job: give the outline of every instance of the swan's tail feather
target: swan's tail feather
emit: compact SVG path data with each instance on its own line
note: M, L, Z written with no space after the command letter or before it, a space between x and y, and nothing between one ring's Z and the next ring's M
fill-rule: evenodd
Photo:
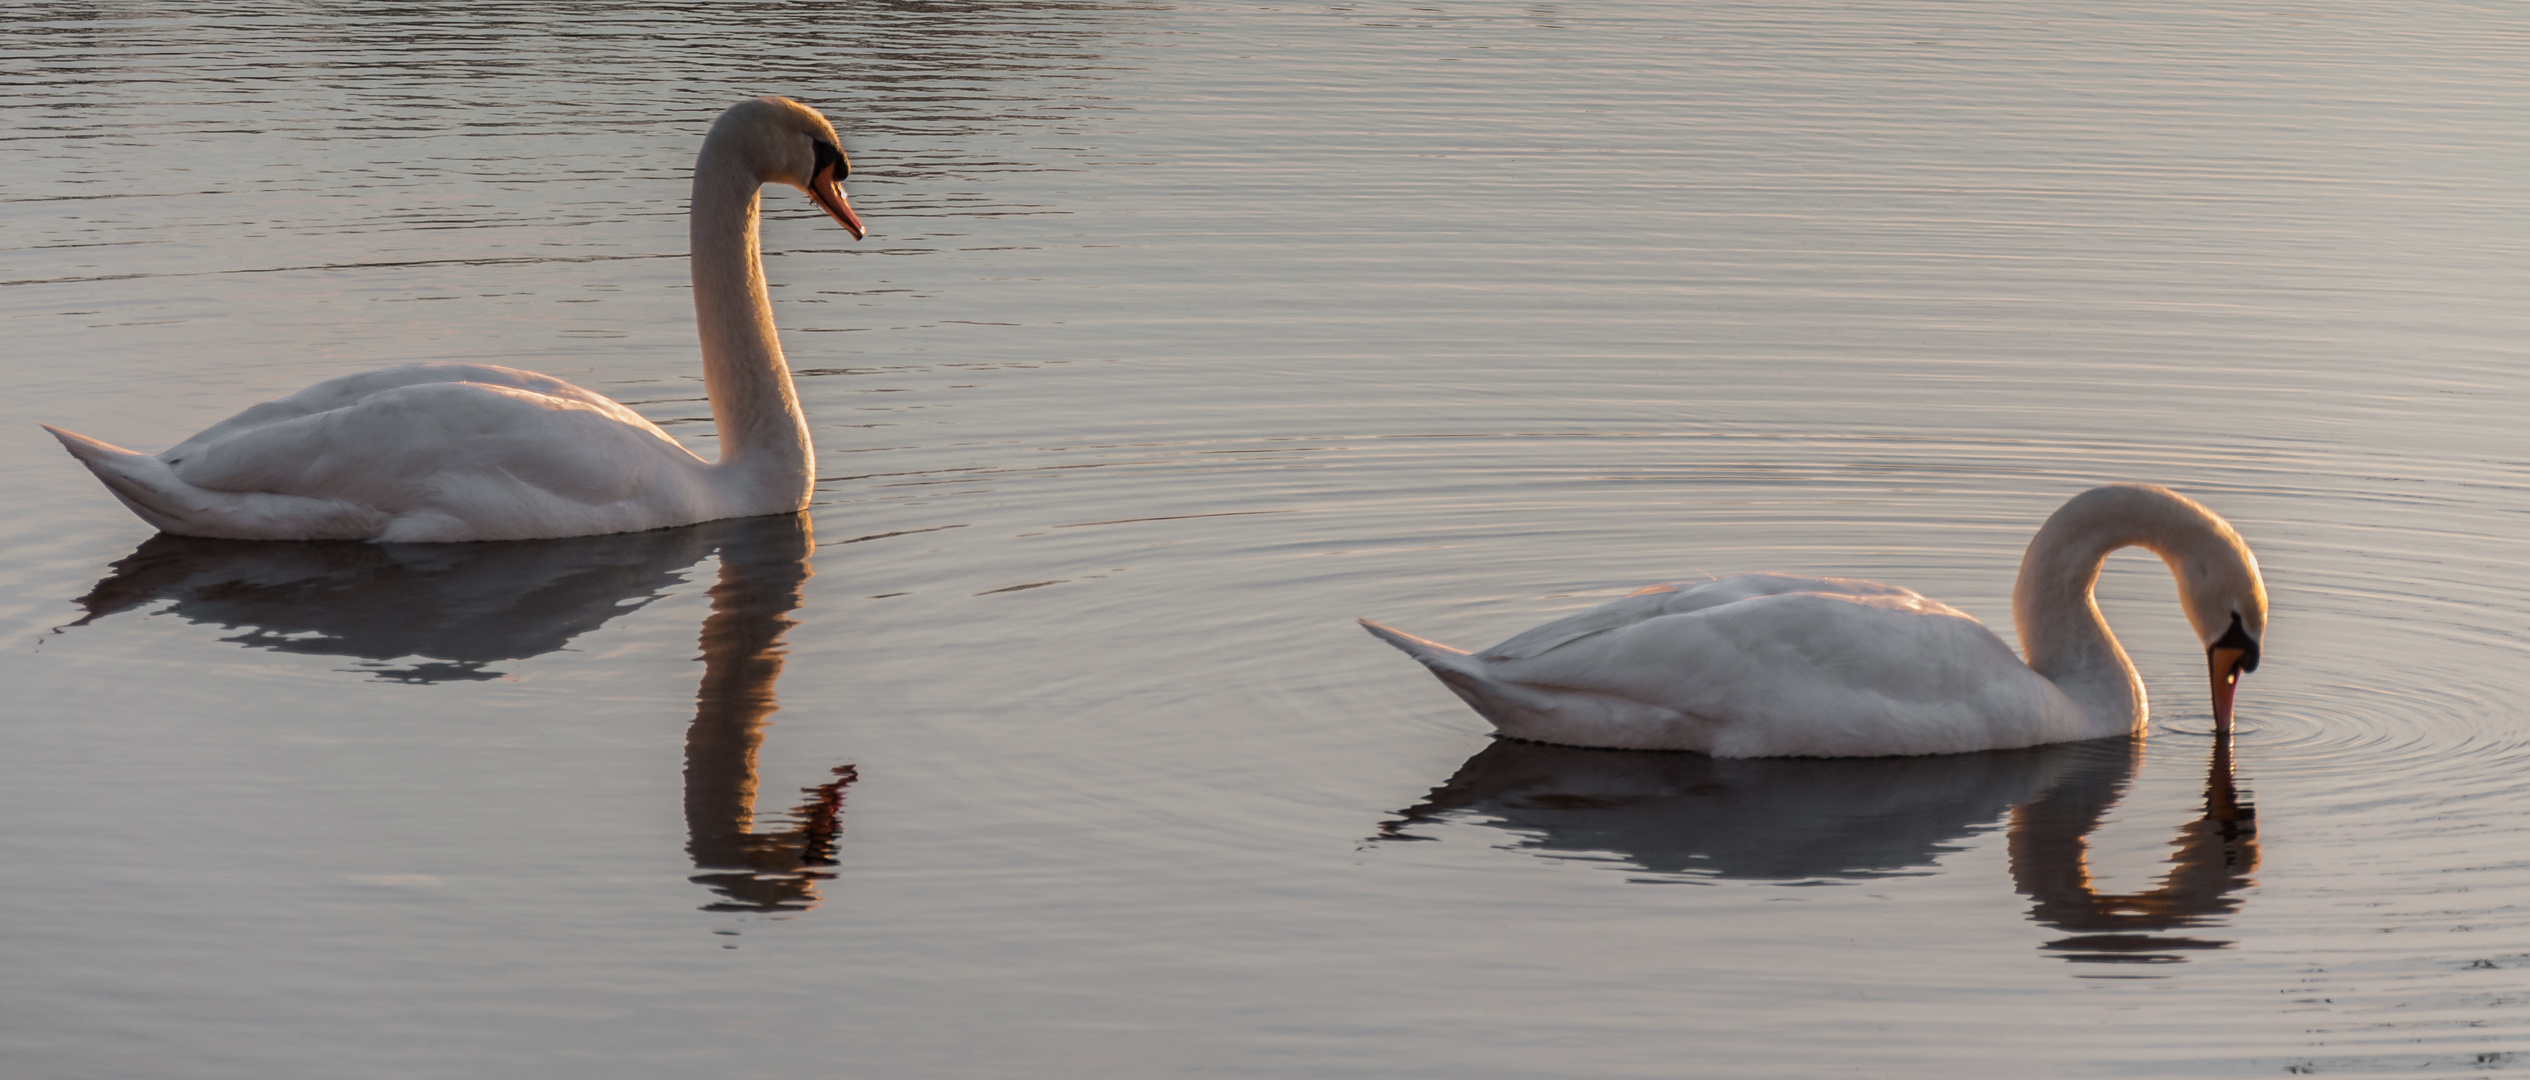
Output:
M1437 672L1460 674L1474 674L1478 666L1469 652L1409 634L1364 618L1357 618L1358 622L1371 634L1399 649Z
M153 526L169 532L179 532L187 509L173 488L181 484L164 463L153 457L47 424L42 426L62 443L66 450L86 467L126 506Z
M1370 633L1406 653L1424 665L1458 696L1499 724L1499 710L1505 703L1506 692L1517 692L1487 676L1483 662L1467 651L1422 638L1362 618L1357 620Z
M163 531L179 535L236 539L363 539L376 535L385 514L339 501L273 493L241 493L214 491L184 482L164 460L49 425L43 425L124 504L147 523Z
M1363 618L1362 627L1422 663L1455 695L1495 725L1505 736L1564 745L1617 748L1710 750L1713 725L1674 707L1633 700L1619 693L1564 686L1528 684L1505 677L1505 668L1517 670L1519 663L1501 661L1497 649L1480 656L1390 628Z
M40 424L44 429L55 436L74 456L87 463L94 463L122 458L147 456L112 444L47 424Z

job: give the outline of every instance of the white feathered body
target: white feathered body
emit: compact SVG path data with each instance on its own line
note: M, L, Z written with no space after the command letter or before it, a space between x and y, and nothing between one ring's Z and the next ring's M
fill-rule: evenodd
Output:
M1661 584L1523 633L1472 655L1363 620L1367 628L1431 668L1450 688L1510 737L1576 746L1697 751L1723 757L1918 755L2006 748L2125 734L2141 724L2144 712L2088 709L2022 662L2009 646L1971 616L1906 589L1859 580L1752 573L1688 587Z
M549 376L493 365L424 362L340 377L248 409L156 455L139 454L57 429L54 433L135 513L162 530L185 535L240 539L355 539L391 542L525 539L635 531L793 508L787 505L758 508L712 479L715 467L682 447L658 427L614 400Z

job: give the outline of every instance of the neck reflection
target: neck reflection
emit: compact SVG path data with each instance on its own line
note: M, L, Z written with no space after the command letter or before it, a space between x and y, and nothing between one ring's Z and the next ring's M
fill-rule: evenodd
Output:
M2039 923L2074 934L2042 947L2077 962L2169 963L2181 960L2183 952L2227 947L2232 942L2152 933L2208 926L2240 909L2238 891L2250 884L2259 859L2254 807L2236 787L2228 732L2216 734L2208 770L2202 815L2178 829L2170 869L2155 888L2128 894L2100 893L2090 871L2087 839L2126 788L2133 764L2121 773L2072 776L2045 797L2013 809L2008 836L2011 870L2016 890L2034 900L2029 915ZM2142 743L2135 742L2129 756L2140 757Z
M782 519L787 528L768 529L721 544L719 575L699 640L705 665L686 745L684 800L689 855L699 873L690 879L722 897L703 909L717 911L804 911L819 904L817 882L831 879L845 789L858 778L854 765L837 766L829 782L806 788L779 828L757 831L755 809L758 792L758 753L777 706L776 684L784 666L783 636L796 622L788 616L801 604L801 586L812 574L813 534L805 513Z

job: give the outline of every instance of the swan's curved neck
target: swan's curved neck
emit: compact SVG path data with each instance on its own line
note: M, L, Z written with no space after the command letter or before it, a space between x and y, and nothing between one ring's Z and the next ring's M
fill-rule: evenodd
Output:
M690 262L706 387L717 425L720 444L719 465L746 497L767 501L758 514L804 508L814 480L811 440L779 342L758 250L758 191L764 181L717 127L702 149L696 165L690 211Z
M2204 510L2171 493L2156 488L2119 486L2095 489L2070 500L2043 525L2027 549L2014 592L2014 619L2028 666L2049 679L2095 717L2139 726L2149 707L2141 677L2109 627L2096 602L2093 591L2105 558L2118 549L2139 545L2161 556L2188 589L2184 561L2201 546L2224 543L2223 527Z

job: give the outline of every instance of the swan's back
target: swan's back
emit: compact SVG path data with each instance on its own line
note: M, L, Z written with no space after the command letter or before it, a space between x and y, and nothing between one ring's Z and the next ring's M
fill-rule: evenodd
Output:
M1478 654L1486 660L1512 660L1536 656L1575 640L1662 616L1685 614L1756 597L1804 592L1861 597L1896 597L1934 604L1910 590L1857 579L1800 577L1759 572L1684 586L1675 582L1647 586L1617 600L1528 630Z
M1762 574L1724 579L1680 591L1658 586L1526 632L1481 653L1466 654L1375 626L1373 631L1423 662L1508 736L1567 745L1698 751L1726 757L1903 755L1973 751L2095 737L2082 710L2022 663L2009 647L1971 616L1905 589L1863 581Z
M721 515L706 477L710 467L641 416L605 397L548 376L498 366L436 363L407 365L333 379L243 411L156 455L143 455L64 432L55 433L126 505L161 530L183 535L245 539L500 540L631 532Z
M583 405L615 421L647 432L673 446L675 441L641 415L608 398L554 377L504 366L425 361L327 379L280 399L258 404L213 425L156 456L175 465L200 453L204 448L243 437L256 430L292 419L348 408L384 391L425 384L470 383L521 390Z

